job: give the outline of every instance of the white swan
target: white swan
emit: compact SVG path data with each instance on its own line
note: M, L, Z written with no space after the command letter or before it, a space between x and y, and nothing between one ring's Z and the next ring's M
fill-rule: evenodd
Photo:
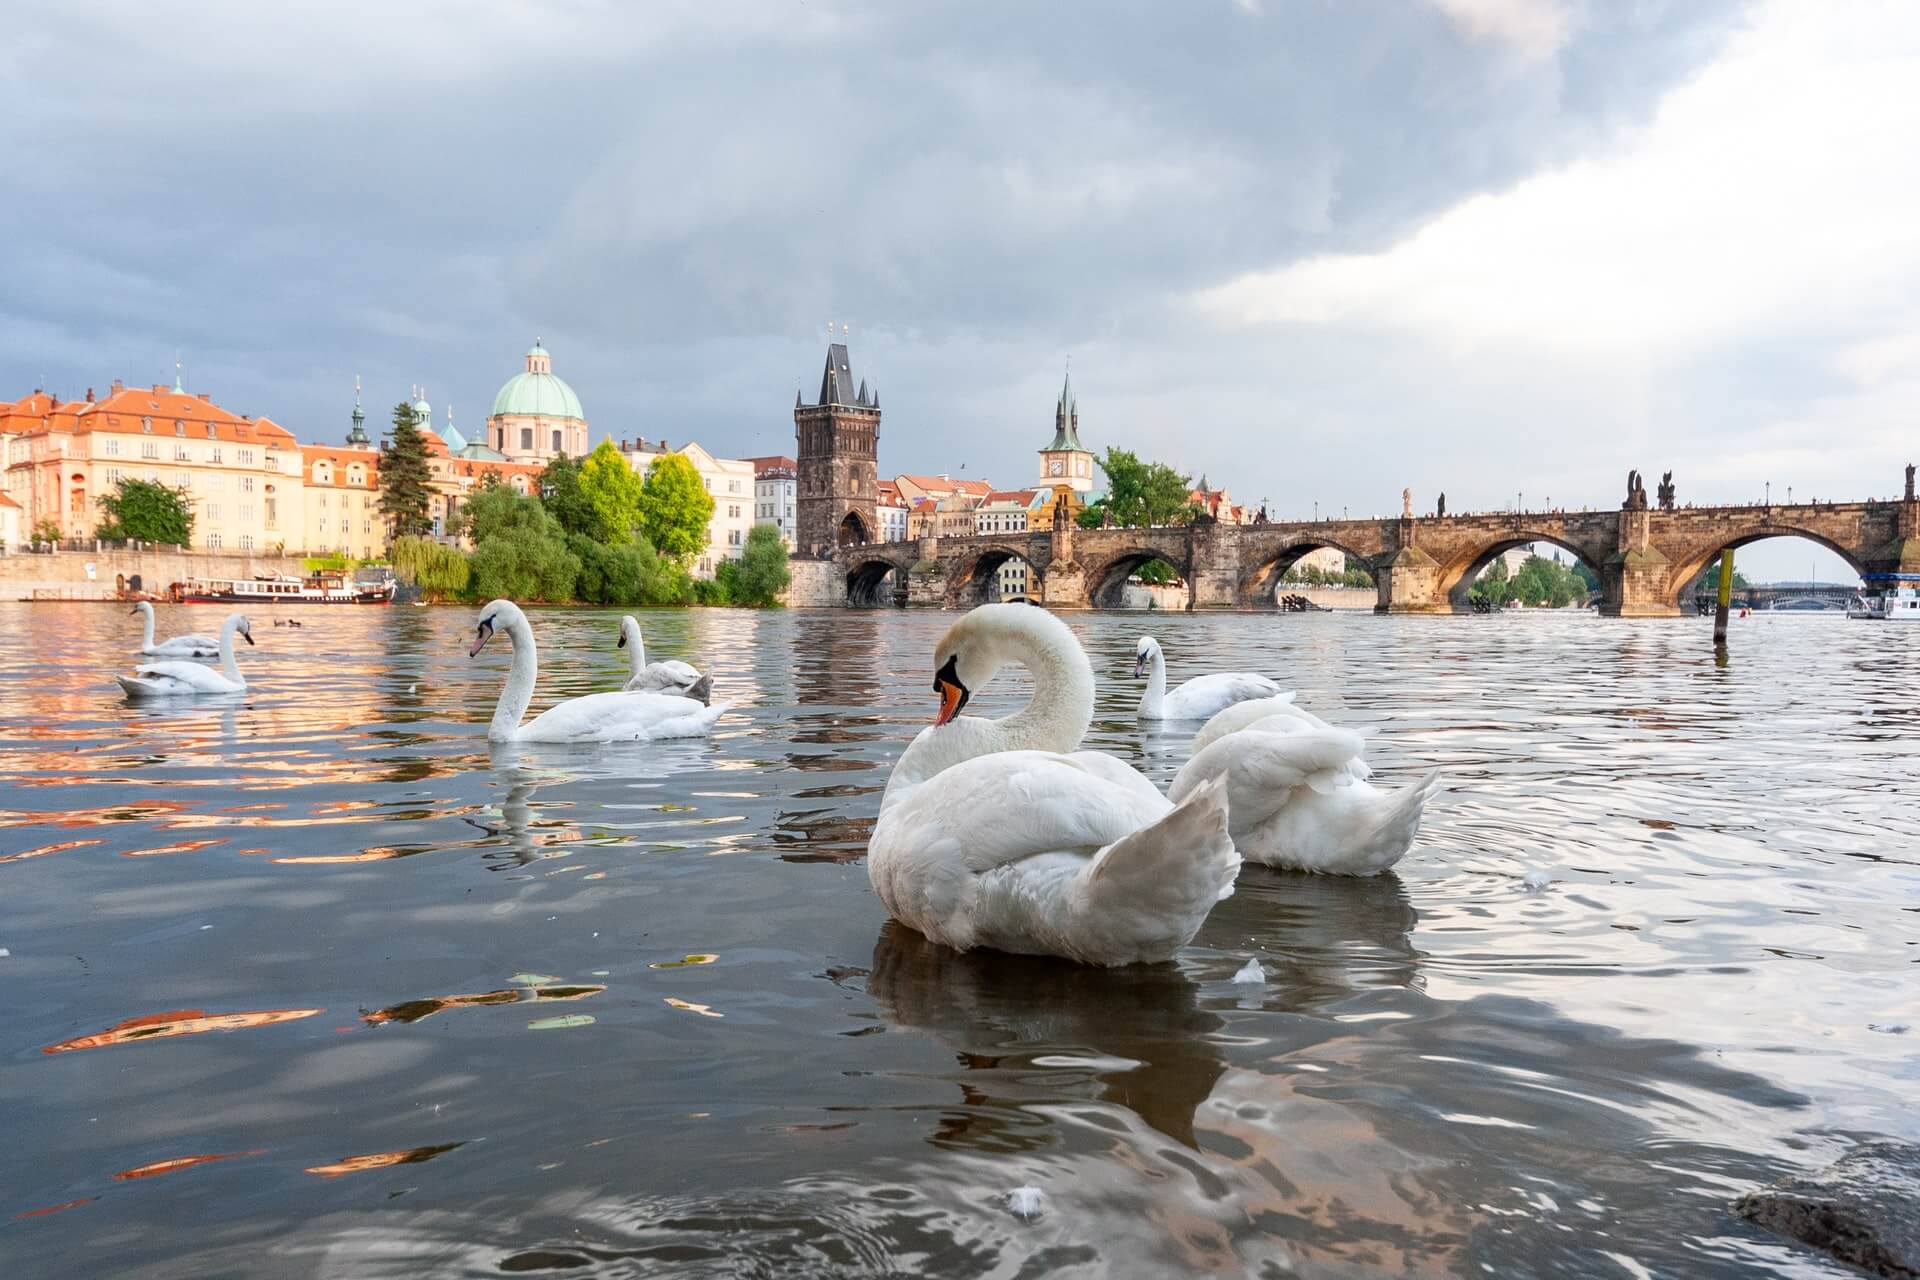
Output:
M1075 751L1092 718L1092 667L1070 630L1049 612L1023 604L993 604L975 609L950 628L935 650L939 718L911 742L890 777L867 854L870 882L890 914L934 941L963 950L979 947L1107 965L1166 960L1190 940L1216 902L1230 895L1240 860L1228 839L1225 794L1220 783L1196 785L1176 808L1140 773L1108 754ZM956 716L973 693L1007 663L1021 663L1031 672L1037 692L1028 707L1000 721Z
M630 675L624 686L624 690L676 693L708 704L711 699L712 680L687 663L676 659L647 664L639 621L630 614L621 619L619 646L629 652Z
M236 633L252 646L249 622L245 615L235 612L224 620L218 645L221 662L219 670L197 663L184 660L160 661L139 666L134 676L115 676L128 698L135 699L241 693L248 687L237 666L234 647Z
M1412 845L1427 801L1438 788L1438 772L1430 772L1413 786L1388 793L1367 782L1370 771L1361 757L1366 741L1357 733L1333 728L1282 699L1237 704L1216 715L1195 737L1195 754L1176 776L1168 794L1177 803L1204 785L1226 781L1234 846L1245 859L1279 868L1367 877L1394 867Z
M488 728L488 740L495 742L615 742L705 735L727 707L710 707L680 695L640 692L593 694L561 701L524 725L520 723L530 702L537 678L537 651L531 627L520 607L506 600L495 600L482 608L469 657L477 655L494 633L505 631L512 642L512 659L508 678Z
M155 612L150 602L143 600L136 603L132 612L143 614L143 638L139 652L144 655L170 657L213 657L219 653L219 642L217 638L198 633L181 635L157 643L155 637Z
M1171 691L1167 691L1165 660L1158 642L1150 636L1141 636L1136 645L1135 678L1148 677L1149 684L1138 705L1138 716L1144 719L1186 720L1205 720L1225 708L1239 702L1283 695L1280 686L1267 677L1249 673L1226 673L1203 675L1190 679Z

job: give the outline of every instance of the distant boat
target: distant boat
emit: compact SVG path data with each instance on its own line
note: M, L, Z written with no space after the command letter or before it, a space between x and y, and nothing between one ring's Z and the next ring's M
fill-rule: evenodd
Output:
M1920 622L1920 584L1920 575L1873 575L1886 581L1876 590L1872 586L1849 599L1846 611L1850 619Z
M302 579L278 574L245 579L191 579L174 587L172 594L182 603L260 604L271 605L316 604L381 605L391 604L397 587L392 576L370 581L356 581L343 571L319 571Z

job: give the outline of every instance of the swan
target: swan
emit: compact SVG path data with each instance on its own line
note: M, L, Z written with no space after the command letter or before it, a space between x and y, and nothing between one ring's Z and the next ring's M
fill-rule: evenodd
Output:
M648 664L645 659L644 645L638 620L630 614L621 619L619 646L629 651L630 675L623 688L628 691L649 691L681 694L705 704L711 701L712 677L702 675L697 669L684 661L670 660Z
M1165 660L1158 642L1150 636L1141 636L1137 642L1134 674L1136 678L1147 677L1150 682L1138 705L1138 716L1144 719L1184 720L1205 720L1225 708L1242 701L1280 696L1284 693L1272 679L1252 673L1226 673L1203 675L1190 679L1171 691L1167 691Z
M1217 714L1195 737L1195 753L1175 777L1168 794L1176 804L1203 785L1225 781L1234 845L1243 858L1273 867L1352 876L1373 876L1391 868L1407 853L1418 831L1425 804L1438 788L1437 770L1399 791L1385 791L1367 782L1370 772L1362 758L1366 740L1357 733L1328 726L1284 700L1272 699L1235 705Z
M253 646L249 622L245 615L235 612L225 618L217 646L221 661L219 670L186 660L159 661L138 666L134 676L115 676L129 699L240 693L246 691L247 685L237 666L234 649L234 636L238 635Z
M130 612L143 614L143 639L139 652L144 655L168 657L213 657L219 653L219 639L202 634L186 634L156 643L155 634L155 612L150 602L141 599Z
M511 668L487 732L490 742L594 742L637 741L705 735L727 706L710 707L680 695L644 692L601 693L566 699L522 725L537 678L537 649L529 621L518 606L504 599L491 602L481 610L469 656L476 656L494 634L505 630L512 643Z
M1225 783L1201 782L1174 806L1142 775L1112 755L1075 750L1091 722L1094 686L1091 665L1069 628L1045 610L1013 603L981 605L954 624L936 647L934 687L941 697L938 718L909 744L889 778L867 854L870 882L890 914L931 940L963 951L978 947L1110 965L1166 960L1191 939L1215 903L1231 894L1240 861L1229 840ZM1024 665L1034 677L1035 694L1028 707L1002 720L958 716L973 693L1009 662Z

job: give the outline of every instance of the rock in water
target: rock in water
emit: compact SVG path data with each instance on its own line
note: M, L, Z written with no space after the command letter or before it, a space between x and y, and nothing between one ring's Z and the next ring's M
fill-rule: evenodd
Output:
M1008 1193L1006 1198L1009 1210L1021 1218L1029 1220L1038 1216L1042 1211L1043 1194L1039 1188L1031 1186L1022 1186Z
M1734 1211L1758 1225L1826 1251L1835 1258L1880 1277L1920 1278L1920 1147L1897 1143L1879 1143L1860 1148L1811 1177L1794 1176L1740 1198Z

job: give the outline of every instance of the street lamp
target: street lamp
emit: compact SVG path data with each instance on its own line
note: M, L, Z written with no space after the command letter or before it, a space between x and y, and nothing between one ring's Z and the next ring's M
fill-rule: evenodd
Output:
M1765 504L1770 507L1771 503L1770 498L1771 483L1769 479L1766 483L1765 491L1766 495L1765 500Z

